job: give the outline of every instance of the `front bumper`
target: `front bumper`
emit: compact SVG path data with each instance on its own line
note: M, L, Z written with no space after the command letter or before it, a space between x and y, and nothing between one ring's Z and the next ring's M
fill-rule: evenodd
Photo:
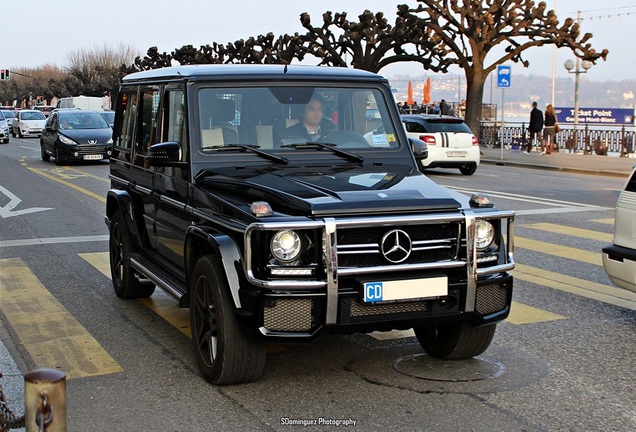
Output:
M636 293L636 250L631 249L615 245L607 245L602 250L602 256L604 269L612 282L619 287L620 287Z
M406 329L428 324L459 321L469 321L475 325L482 325L501 321L508 316L512 297L513 279L507 272L514 268L514 212L492 213L482 217L489 219L507 220L505 242L498 262L480 265L475 244L475 223L480 217L468 211L465 216L461 216L466 238L465 252L459 260L410 265L397 265L367 269L339 269L337 265L336 227L359 225L364 226L367 221L324 220L326 279L319 281L264 281L255 279L250 270L251 257L248 250L246 273L251 286L240 289L243 318L250 317L248 328L258 328L258 335L267 339L294 340L312 339L323 333L346 333L358 331L368 332L395 329ZM362 299L363 282L371 280L413 280L444 275L448 279L448 296L395 302L365 303ZM396 217L376 222L389 224L404 223L405 219ZM422 217L422 221L434 219L438 216ZM249 228L245 243L249 245ZM260 226L256 225L250 229L258 230Z
M65 144L58 141L57 145L61 152L61 156L68 160L108 160L112 152L112 145L108 144L70 145Z

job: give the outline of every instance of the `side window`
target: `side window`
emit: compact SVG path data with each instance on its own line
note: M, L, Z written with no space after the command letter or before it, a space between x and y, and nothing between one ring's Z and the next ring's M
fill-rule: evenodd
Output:
M50 115L51 120L49 125L53 130L57 130L58 128L58 116L59 115L55 114L51 116Z
M131 150L132 147L134 134L137 99L136 88L134 91L129 90L120 95L117 110L118 121L115 127L115 146Z
M149 88L142 90L140 102L139 125L137 129L137 137L136 152L139 154L147 154L149 147L156 143L157 127L157 114L159 109L160 97L160 88Z
M182 145L184 159L188 145L187 125L186 121L187 117L185 111L185 98L184 91L180 89L169 89L165 91L162 120L162 132L161 141L166 142L174 141Z

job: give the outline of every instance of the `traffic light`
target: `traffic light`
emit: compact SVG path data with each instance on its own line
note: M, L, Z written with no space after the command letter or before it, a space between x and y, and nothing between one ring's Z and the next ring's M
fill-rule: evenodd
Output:
M6 69L2 69L1 71L0 69L0 80L9 80L10 78L10 70Z

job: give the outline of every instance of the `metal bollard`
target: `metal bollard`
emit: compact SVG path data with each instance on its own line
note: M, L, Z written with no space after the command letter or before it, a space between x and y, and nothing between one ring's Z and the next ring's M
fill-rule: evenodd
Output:
M55 369L38 369L25 374L25 426L27 432L47 431L48 432L66 432L66 373Z

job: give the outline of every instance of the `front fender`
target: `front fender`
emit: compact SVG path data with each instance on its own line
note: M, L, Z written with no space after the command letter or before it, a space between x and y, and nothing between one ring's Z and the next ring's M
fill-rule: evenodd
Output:
M240 281L237 269L241 267L241 255L238 247L236 243L233 239L226 235L193 225L188 228L186 235L185 248L185 262L186 274L188 279L197 260L210 252L218 258L221 262L234 304L237 309L241 309L241 303L239 295ZM209 250L201 248L205 245ZM189 279L187 282L189 287Z
M106 224L110 229L110 223L114 214L117 210L121 211L123 217L125 222L125 227L129 236L128 236L134 249L139 250L142 248L141 234L138 228L137 222L135 218L134 204L132 198L128 192L116 189L112 189L107 192L106 209L106 215L105 220Z

